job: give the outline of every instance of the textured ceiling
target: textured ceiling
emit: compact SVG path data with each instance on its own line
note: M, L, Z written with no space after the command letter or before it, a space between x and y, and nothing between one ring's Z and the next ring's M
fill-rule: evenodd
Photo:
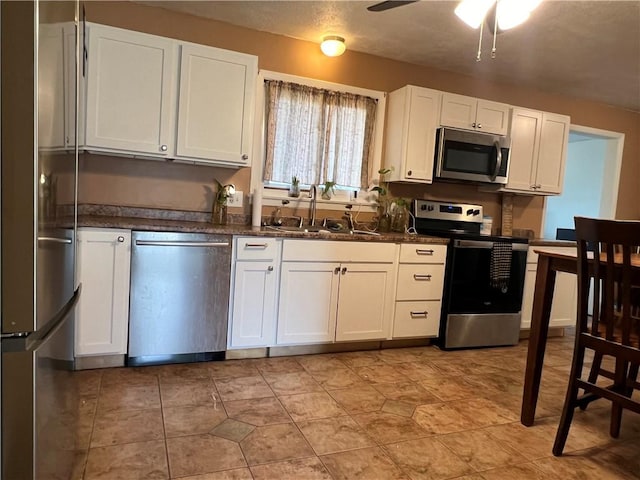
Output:
M338 34L345 37L348 49L493 80L529 86L544 91L592 100L640 112L640 1L623 1L545 0L526 23L499 35L497 41L497 58L490 59L491 39L486 30L481 63L475 61L479 32L466 26L452 13L458 1L426 0L378 13L368 12L365 7L378 2L374 1L247 1L234 0L230 1L146 1L138 2L300 39L317 42L326 34Z

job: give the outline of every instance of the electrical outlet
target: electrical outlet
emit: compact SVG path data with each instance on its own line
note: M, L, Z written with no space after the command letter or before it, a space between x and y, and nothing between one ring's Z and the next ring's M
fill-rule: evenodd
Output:
M231 207L242 207L243 205L243 192L238 190L236 190L235 194L228 197L227 201L227 205Z

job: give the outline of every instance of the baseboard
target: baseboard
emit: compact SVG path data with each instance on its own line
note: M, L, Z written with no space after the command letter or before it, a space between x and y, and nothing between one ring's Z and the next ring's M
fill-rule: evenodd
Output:
M75 370L95 369L104 368L121 367L125 365L125 355L104 355L100 356L84 356L75 358L74 366Z

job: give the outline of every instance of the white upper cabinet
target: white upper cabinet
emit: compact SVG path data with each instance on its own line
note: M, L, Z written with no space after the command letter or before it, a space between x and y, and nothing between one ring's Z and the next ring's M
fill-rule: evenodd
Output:
M176 157L192 158L212 161L236 163L243 166L248 164L252 139L255 80L257 73L257 57L215 48L192 45L181 45L179 101Z
M173 150L174 103L176 70L175 63L177 45L171 39L100 25L89 25L88 45L85 147L102 150L156 156L168 156Z
M567 116L550 113L518 108L513 108L512 113L510 137L511 141L508 183L503 190L513 192L545 195L560 194L562 189L570 124L570 120Z
M440 125L495 134L506 135L508 130L509 110L509 105L445 92L442 95L442 105L440 121Z
M92 151L153 158L168 158L183 162L210 164L237 168L249 165L252 144L255 88L257 73L257 57L240 53L102 25L88 24L88 33L83 45L87 49L88 57L81 95L85 105L84 111L80 110L81 124L85 127L80 133L81 148ZM84 113L87 121L81 121Z
M398 181L432 183L436 131L440 114L441 92L424 88L412 86L406 86L389 94L385 162L386 167L393 167L393 171L389 177L391 181Z

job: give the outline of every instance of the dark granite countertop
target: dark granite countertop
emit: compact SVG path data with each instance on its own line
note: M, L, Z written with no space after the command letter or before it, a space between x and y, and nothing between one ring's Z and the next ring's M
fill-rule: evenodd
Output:
M318 239L327 240L377 242L412 243L425 243L448 244L447 238L395 233L382 233L378 235L368 235L341 233L312 233L281 231L266 227L253 227L246 225L229 224L222 226L200 221L188 221L168 219L89 215L79 215L78 220L78 227L117 228L150 231L169 231L189 233L202 233L290 238Z

